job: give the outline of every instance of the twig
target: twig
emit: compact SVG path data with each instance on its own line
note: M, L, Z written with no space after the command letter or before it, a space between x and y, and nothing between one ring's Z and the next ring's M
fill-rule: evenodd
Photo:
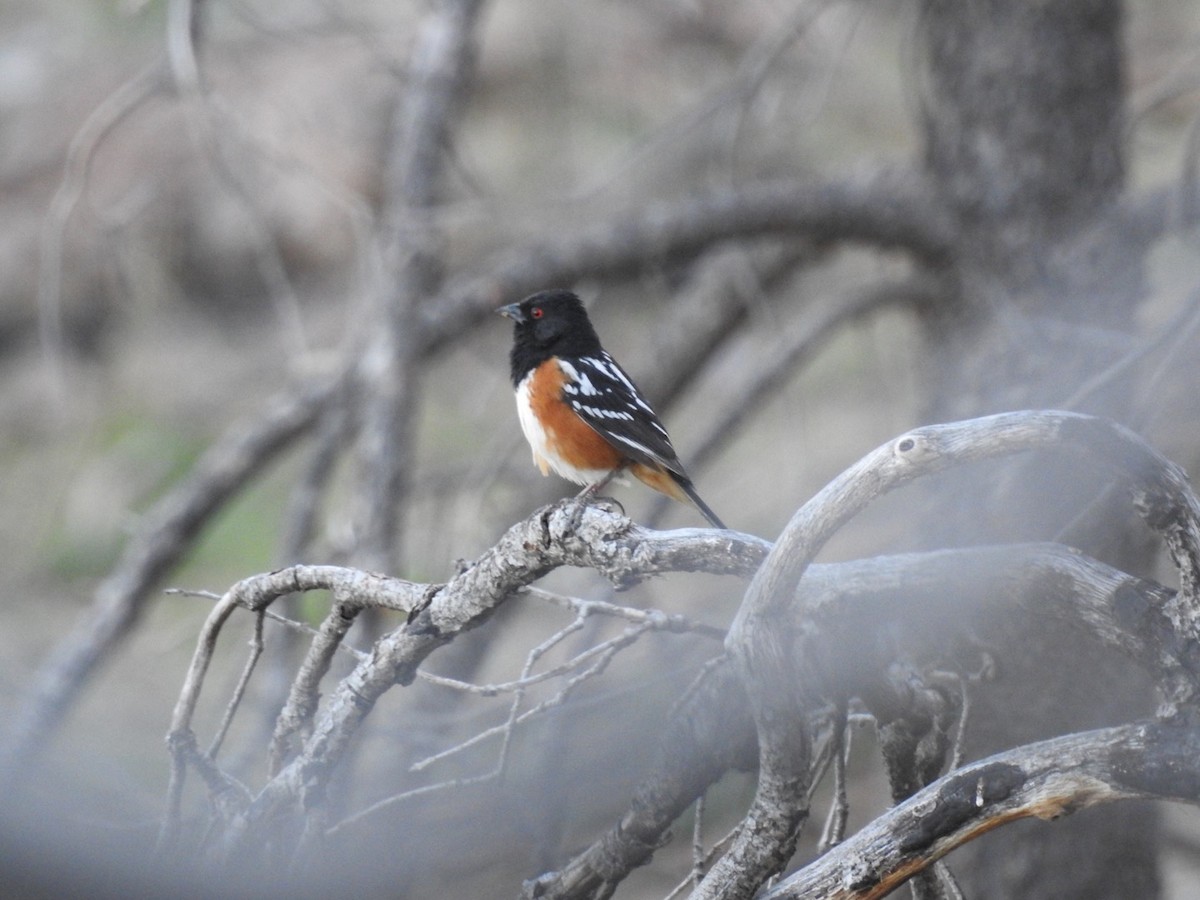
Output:
M250 645L250 653L206 755L211 759L215 759L232 723L233 718L244 696L254 669L263 652L263 624L265 616L263 610L259 610L255 613L253 634Z
M487 783L496 779L498 773L494 770L479 775L453 779L419 787L385 798L345 818L329 827L325 837L331 837L356 825L376 814L413 799L433 793Z
M517 695L514 700L509 716L505 722L482 731L454 746L418 761L410 766L410 771L420 771L435 763L457 754L493 736L502 735L504 739L498 771L502 771L510 736L514 727L562 704L573 690L585 681L603 672L618 652L632 644L651 628L647 623L625 629L621 634L592 648L571 660L575 663L586 657L595 657L595 661L586 668L572 676L556 694L518 715L519 701L523 695L523 687L515 688ZM552 639L537 649L548 649L582 626L583 619L555 634ZM525 678L532 663L527 661L526 669L522 673ZM531 651L530 658L536 658Z
M517 716L515 704L509 718L503 723L478 733L462 743L412 765L409 771L417 771L496 735L504 735L505 747L513 730L518 725L562 704L576 687L604 671L621 646L609 646L595 663L569 680L558 693ZM484 783L500 778L504 772L505 754L503 748L496 765L486 773L464 779L456 778L406 791L377 802L331 827L328 834L337 832L374 814L419 796L469 785ZM646 630L645 625L627 630L627 642L632 642Z
M701 874L705 868L712 863L731 842L744 825L740 823L731 829L704 854L699 870ZM695 875L697 871L694 863L693 869L688 876L676 885L669 894L665 896L663 900L673 900L687 890L695 888Z
M567 638L570 634L583 632L588 622L586 615L578 613L575 620L557 633L533 648L528 654L522 668L520 681L527 679L539 659L552 648ZM507 718L503 730L503 736L496 771L502 775L506 770L517 719L527 689L518 686L511 701ZM576 658L586 657L590 654L603 656L608 648L603 645L579 653Z
M814 304L797 326L789 330L787 342L759 366L755 366L750 379L731 395L737 399L713 423L689 456L693 464L703 464L716 456L735 436L743 431L743 423L760 409L763 404L775 396L779 386L827 345L830 335L842 327L893 305L911 306L929 298L935 288L927 279L915 278L904 281L878 285L831 306Z
M319 701L319 684L327 673L338 650L347 646L344 639L358 616L366 608L364 604L337 599L332 605L314 639L310 644L296 676L292 681L285 701L277 717L268 748L268 770L272 775L277 772L289 753L291 737L308 729L316 712Z
M784 49L790 46L817 15L803 6L790 22L763 35L744 51L742 60L727 81L672 117L639 141L611 166L564 198L562 202L577 205L603 193L623 175L650 162L657 163L664 158L688 158L689 154L678 149L703 128L705 139L714 120L726 110L745 105L759 92L770 67Z
M207 157L218 177L247 214L247 222L252 226L254 258L277 317L288 336L289 349L307 349L308 342L300 312L300 303L290 279L279 248L261 213L261 192L246 184L242 176L245 167L231 165L227 157L230 136L240 136L241 131L217 120L221 107L210 94L198 61L198 51L204 34L203 17L207 4L201 0L169 0L167 20L167 47L171 74L176 92L181 97L188 127L194 142Z
M418 363L426 349L416 333L420 302L436 289L439 276L435 223L428 213L435 200L451 125L461 106L473 64L473 34L482 0L439 0L418 34L407 92L396 121L384 167L385 208L381 218L392 239L384 254L392 269L386 294L377 297L376 328L361 358L358 375L364 389L359 435L356 501L359 530L355 561L367 569L387 571L397 559L400 530L399 509L403 506L414 462L415 428L419 381Z
M967 681L960 676L959 680L960 692L960 710L957 728L950 761L948 765L948 771L954 771L962 766L965 752L965 742L970 714L970 691Z
M168 795L168 805L160 835L160 848L174 847L180 822L179 805L186 768L195 739L191 727L206 674L222 628L234 610L241 607L256 613L282 596L299 591L325 589L367 602L403 609L415 607L421 600L422 592L410 583L337 567L315 567L298 566L243 580L229 590L211 610L202 630L173 713L168 743L172 750L172 767Z
M943 861L939 861L933 864L932 870L937 880L940 890L947 900L965 900L964 894L957 880L948 865Z
M637 786L628 810L607 830L557 872L546 873L525 884L523 896L562 900L566 898L601 896L604 890L610 890L633 869L644 864L664 841L669 827L706 789L730 769L747 770L755 758L754 733L745 698L729 665L710 664L668 715L653 766ZM710 861L721 851L722 841L709 854ZM692 883L689 874L680 890Z
M62 352L62 279L65 232L70 219L83 196L91 164L100 145L120 123L165 86L166 65L163 58L147 66L115 90L90 113L70 142L63 177L50 203L41 229L37 299L39 336L54 389L60 393L64 388L60 368Z
M840 702L837 707L831 732L832 738L831 744L834 784L834 789L829 812L818 846L818 854L824 853L844 840L848 813L848 803L846 779L846 766L850 751L850 734L848 730L845 702Z
M269 609L265 609L261 611L267 619L283 626L286 630L313 638L319 636L319 631L304 623ZM200 598L218 602L223 596L210 591L170 588L163 591L164 595L174 595ZM369 655L351 646L343 644L338 648L340 650L360 662ZM248 609L244 604L239 604Z
M686 291L680 293L672 305L672 315L661 327L662 335L673 337L656 341L656 363L652 370L658 377L644 384L647 394L661 411L667 412L687 387L693 385L702 368L711 361L715 354L751 322L750 312L755 305L761 305L767 292L814 253L807 244L791 245L771 249L758 255L739 249L716 250L699 266ZM658 525L670 502L664 497L654 503L646 524ZM705 461L688 450L687 460L693 470ZM719 432L710 428L708 439Z
M532 586L523 590L524 595L555 605L576 611L582 618L597 614L624 619L631 622L648 624L656 630L678 633L692 633L723 641L726 633L724 629L696 622L681 614L668 614L656 609L642 609L614 604L606 601L585 599L567 596Z
M741 89L736 103L731 106L733 114L729 129L729 181L736 180L736 146L741 142L754 98L759 94L771 70L786 51L804 35L820 16L836 4L826 1L811 4L802 3L792 10L789 18L745 54L739 66ZM829 64L826 75L825 93L836 66Z
M1062 402L1062 409L1078 409L1110 385L1122 378L1144 361L1153 358L1160 361L1144 387L1148 391L1159 380L1184 342L1190 338L1200 326L1200 290L1192 292L1187 300L1150 340L1144 341L1112 364L1090 378Z
M611 616L647 626L651 630L678 633L693 633L716 640L724 640L725 632L721 629L694 622L679 614L668 615L658 610L643 610L609 603L565 596L534 587L523 589L522 594L576 611L579 618L530 651L520 677L512 681L478 685L420 670L416 673L421 680L458 691L483 696L490 696L522 690L565 674L606 649L608 642L590 647L552 668L532 675L530 671L535 661L571 634L578 632L587 618L595 614Z
M751 311L762 304L767 292L815 254L810 245L790 241L782 245L756 249L716 247L697 263L686 284L672 295L667 313L657 325L654 343L654 365L637 380L659 412L667 413L686 390L694 386L698 377L716 354L752 321Z

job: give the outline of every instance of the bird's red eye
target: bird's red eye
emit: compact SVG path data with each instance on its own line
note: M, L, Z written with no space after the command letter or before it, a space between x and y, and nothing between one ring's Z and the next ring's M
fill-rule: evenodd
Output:
M540 319L544 314L544 309L536 306L531 309L530 314L532 318L536 319Z

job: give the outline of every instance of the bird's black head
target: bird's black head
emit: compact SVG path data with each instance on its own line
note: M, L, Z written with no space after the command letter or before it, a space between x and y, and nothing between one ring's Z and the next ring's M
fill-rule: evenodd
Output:
M517 303L500 308L496 311L514 321L514 341L511 353L511 371L514 387L532 369L552 356L575 357L596 355L603 349L579 297L570 291L558 289L536 293Z

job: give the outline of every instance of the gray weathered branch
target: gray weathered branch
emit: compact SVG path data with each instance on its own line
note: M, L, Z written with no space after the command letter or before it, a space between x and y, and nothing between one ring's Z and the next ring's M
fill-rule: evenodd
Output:
M1159 723L1142 723L1060 737L999 754L958 769L882 815L843 843L763 895L771 900L872 900L886 895L955 848L1011 821L1033 817L1049 821L1091 806L1122 800L1148 798L1200 802L1200 730Z
M1091 458L1115 477L1131 484L1134 506L1166 542L1180 569L1182 588L1173 605L1164 611L1185 640L1195 640L1197 623L1184 609L1195 604L1200 540L1200 507L1182 471L1131 432L1107 420L1056 411L1025 411L921 428L888 442L842 473L796 513L753 580L731 628L726 647L740 673L755 712L760 754L759 788L741 834L694 894L694 898L749 897L769 877L779 872L793 853L807 810L809 760L805 705L819 697L804 698L779 686L812 684L798 669L800 662L790 651L791 638L780 623L803 575L820 549L839 528L877 498L914 479L970 462L1033 450L1071 451ZM1169 686L1172 702L1189 702L1194 696L1195 684L1186 681Z
M437 197L452 125L460 111L473 67L475 26L482 6L481 0L439 0L422 25L412 63L410 86L398 114L385 165L384 256L390 269L383 295L377 297L372 328L359 365L361 408L358 438L357 531L356 561L367 568L386 571L394 567L401 519L412 471L420 381L418 367L425 350L417 332L418 308L437 285L442 265L438 249L441 237L429 213Z
M471 274L449 280L437 301L422 309L422 324L433 347L461 332L462 328L490 313L503 300L554 284L571 284L585 275L604 273L607 278L639 270L648 264L688 257L723 241L790 234L820 244L854 241L903 250L933 264L941 259L953 227L916 174L907 169L883 169L868 176L832 182L770 181L690 196L682 200L646 204L589 227L542 243L502 252L479 268L485 275Z
M990 630L1014 616L1053 617L1066 622L1137 662L1161 684L1180 679L1200 681L1200 646L1179 639L1163 612L1173 601L1176 592L1117 570L1062 545L1041 543L976 547L879 557L834 564L813 564L804 574L782 630L797 636L788 653L811 660L805 669L819 684L819 690L841 701L880 690L899 649L934 668L949 665L955 642L971 635L986 641ZM665 840L667 828L705 786L725 772L711 765L721 747L753 745L754 727L747 714L746 695L726 661L704 683L704 691L678 706L664 734L656 765L637 789L638 798L617 824L558 871L545 874L526 886L526 896L553 898L594 898L634 867L649 861L651 852ZM702 758L691 745L697 733L719 740ZM683 771L698 758L710 760L693 771Z
M273 744L273 766L278 770L261 792L227 818L229 840L235 843L255 825L283 807L303 801L307 809L319 805L328 781L361 723L380 696L396 684L409 684L428 655L463 632L479 625L518 590L561 565L587 566L624 587L660 573L686 571L749 576L767 552L767 543L747 535L699 528L660 533L632 526L627 519L601 509L587 508L574 526L574 501L541 510L509 530L491 550L445 585L420 585L335 567L294 567L243 581L224 596L212 612L203 630L176 709L168 742L173 750L173 769L163 843L173 845L179 821L179 800L187 767L208 761L197 758L191 723L215 642L228 616L238 606L258 611L289 592L324 587L335 591L335 608L313 645ZM408 611L409 622L377 641L373 651L334 691L314 722L316 685L345 630L340 624L368 605ZM295 757L281 765L288 739L301 732L307 736Z

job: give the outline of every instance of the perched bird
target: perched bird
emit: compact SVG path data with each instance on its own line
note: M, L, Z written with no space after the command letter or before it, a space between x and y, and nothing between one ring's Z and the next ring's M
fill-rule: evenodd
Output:
M511 353L511 373L521 426L543 475L551 469L568 480L587 486L580 496L589 496L626 471L657 491L683 503L690 500L716 529L726 527L698 495L676 454L666 430L630 378L603 348L579 297L566 290L542 291L496 311L514 321L514 341Z

